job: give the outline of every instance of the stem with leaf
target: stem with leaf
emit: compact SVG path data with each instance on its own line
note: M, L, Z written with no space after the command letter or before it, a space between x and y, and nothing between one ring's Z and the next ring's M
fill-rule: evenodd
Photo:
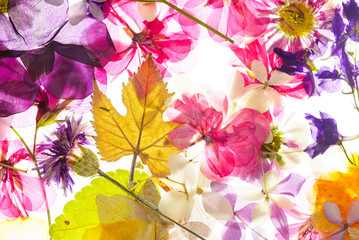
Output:
M135 1L139 2L155 3L156 2L163 3L175 10L181 14L185 16L204 27L212 32L217 35L229 42L233 44L234 44L234 40L233 40L217 30L200 20L196 18L192 15L185 11L179 8L166 0L137 0Z
M159 210L157 206L156 206L150 202L140 197L133 192L128 189L123 185L112 178L104 172L102 170L98 169L98 174L106 179L134 198L142 204L151 210L155 212L173 223L180 227L202 240L206 240L204 238L190 229L174 220L163 213Z

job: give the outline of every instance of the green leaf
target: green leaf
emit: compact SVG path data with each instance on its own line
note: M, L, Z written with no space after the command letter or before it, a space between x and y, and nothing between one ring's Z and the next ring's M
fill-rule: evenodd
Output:
M50 226L50 236L55 240L81 240L86 230L87 229L99 225L100 221L98 212L98 208L96 204L96 197L99 195L109 196L120 195L126 196L128 195L104 178L97 178L92 181L90 186L85 187L75 195L75 200L70 201L65 205L63 210L64 214L60 215L55 219L55 223ZM128 182L129 172L126 170L117 170L116 173L112 172L106 173L110 176L122 184L126 186ZM135 181L143 180L150 177L146 173L137 172L135 175ZM138 184L134 192L137 193L144 184Z

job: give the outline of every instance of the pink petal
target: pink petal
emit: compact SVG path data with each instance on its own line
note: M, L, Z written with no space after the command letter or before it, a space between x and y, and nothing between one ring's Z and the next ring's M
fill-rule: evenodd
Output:
M156 3L147 3L139 2L138 5L138 10L141 16L147 21L153 21L157 16L157 7Z
M233 219L233 213L234 215L233 209L229 201L223 196L218 193L214 192L204 192L202 195L202 200L205 211L211 215L218 220L229 221Z
M208 93L210 101L209 102L212 107L218 111L224 113L224 117L225 116L228 110L228 101L227 97L223 92L215 91L209 91Z
M344 225L343 221L339 208L335 203L327 201L325 201L323 205L323 209L325 217L331 222L340 226L342 226Z
M195 140L197 135L198 135L198 131L195 129L189 124L185 124L177 128L168 134L168 136L172 144L178 148L182 150L183 150L189 147Z

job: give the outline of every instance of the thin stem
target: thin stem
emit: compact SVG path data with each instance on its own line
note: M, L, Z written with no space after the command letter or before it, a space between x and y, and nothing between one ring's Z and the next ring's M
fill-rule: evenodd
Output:
M27 173L27 170L24 170L17 168L14 167L0 162L0 166L10 169L17 171L18 171L22 172Z
M233 44L234 44L234 40L233 40L217 30L207 24L196 18L190 14L174 5L166 0L135 0L138 2L159 2L163 3L172 8L178 12L194 21L202 26L206 28L215 34L221 37L227 41Z
M195 236L200 239L204 240L206 239L202 237L190 229L183 225L179 223L173 219L169 217L160 211L157 206L154 205L150 202L144 199L143 199L128 189L120 183L115 180L101 170L99 168L98 170L98 174L106 179L112 183L137 200L142 204L148 208L153 211L172 222L173 223L187 231Z
M339 140L338 144L340 148L341 148L349 162L351 164L355 166L357 165L353 163L348 155L346 150L342 142L340 141Z
M133 157L131 164L129 179L129 182L131 185L134 179L135 168L136 164L137 156L137 151L135 151Z
M34 142L33 153L30 149L24 140L18 132L11 126L10 127L19 138L21 140L28 152L31 157L34 164L35 165L37 174L40 179L42 179L42 176L40 170L38 169L38 165L35 157L36 153L36 141L38 128L36 126L34 137ZM45 198L45 202L47 210L47 215L49 228L51 225L51 218L48 201L47 196L45 189L44 184L42 184L42 190L44 194ZM52 239L51 236L50 239Z
M248 228L260 237L265 240L269 240L263 236L255 230L252 228L239 216L238 215L237 213L233 214L236 216L234 217L238 217L236 218L240 221Z

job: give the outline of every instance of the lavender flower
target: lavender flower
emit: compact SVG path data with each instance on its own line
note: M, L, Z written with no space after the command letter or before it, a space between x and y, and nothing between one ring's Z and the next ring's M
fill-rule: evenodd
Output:
M306 114L306 119L310 121L310 126L312 137L315 141L307 147L304 151L312 158L314 158L320 154L322 154L332 145L336 145L342 136L339 134L336 121L327 114L320 111L320 118L317 118L309 114Z
M73 169L70 163L74 160L76 152L77 152L80 146L90 144L90 142L87 138L85 131L86 125L81 124L82 117L77 120L73 118L71 120L67 120L65 124L59 124L58 128L54 133L55 139L53 140L46 136L46 140L50 143L41 145L38 149L40 151L44 151L43 155L47 157L39 163L39 169L40 169L44 179L49 180L47 181L53 180L59 185L61 184L65 194L67 189L72 190L72 186L74 182L70 174Z

